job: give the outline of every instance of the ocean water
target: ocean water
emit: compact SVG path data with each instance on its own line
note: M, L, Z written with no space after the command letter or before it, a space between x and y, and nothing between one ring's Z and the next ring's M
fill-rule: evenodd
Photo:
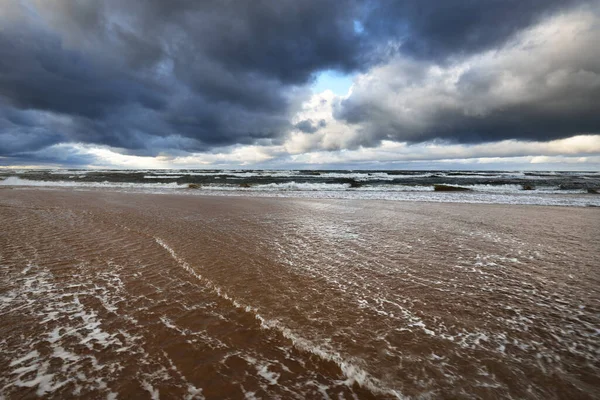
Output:
M600 206L600 195L589 194L589 189L595 190L600 189L600 172L452 171L373 171L227 170L13 170L0 171L0 186L31 186L53 188L72 188L80 190L103 190L229 196L324 198L473 203L575 206ZM470 190L461 192L434 192L435 184L458 186ZM189 189L190 184L198 185L195 189ZM534 190L522 190L528 186Z
M51 190L2 188L0 198L0 398L131 398L248 399L431 398L596 399L600 389L600 229L600 215L596 208L385 201L357 199L227 197L124 192L112 190Z

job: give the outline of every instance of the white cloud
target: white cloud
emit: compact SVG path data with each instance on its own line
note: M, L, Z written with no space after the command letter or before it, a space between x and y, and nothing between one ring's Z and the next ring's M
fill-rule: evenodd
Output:
M404 162L421 161L464 160L468 162L475 162L480 159L493 158L497 161L504 159L509 162L508 158L521 157L527 157L531 161L540 156L574 157L579 158L589 155L596 156L600 155L600 135L587 135L545 142L526 142L514 140L507 140L493 143L474 145L466 145L458 144L452 145L432 143L427 143L412 145L390 141L382 141L378 147L363 147L353 150L329 151L317 151L296 155L291 158L296 162L311 164L361 163L372 161L385 162Z
M309 100L302 104L302 109L292 118L292 123L295 124L303 120L325 121L326 126L314 133L305 133L298 130L293 131L284 145L286 151L292 154L299 154L314 149L334 150L351 146L355 136L355 128L342 121L335 119L333 115L333 108L338 101L343 97L336 96L332 91L325 91L314 95Z
M69 166L70 160L81 160L82 166L108 168L241 168L293 168L308 167L315 168L353 165L357 167L364 165L371 167L378 165L392 167L399 164L406 166L417 165L421 168L425 162L428 168L446 168L450 163L476 169L483 166L493 164L505 169L515 168L515 162L523 165L530 164L532 169L543 168L550 164L555 170L557 165L578 165L583 169L600 168L600 135L584 135L546 142L527 142L512 140L477 145L426 143L414 145L390 141L382 141L377 147L361 147L351 150L319 150L293 154L284 146L235 145L221 148L211 153L197 153L184 156L165 156L151 157L122 154L116 149L85 144L64 144L52 146L43 152L54 155L57 165L64 163Z

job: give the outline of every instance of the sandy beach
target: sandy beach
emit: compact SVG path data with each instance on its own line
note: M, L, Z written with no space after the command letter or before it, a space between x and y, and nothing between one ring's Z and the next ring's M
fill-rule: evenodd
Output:
M594 399L600 391L600 216L599 208L402 202L367 200L229 197L123 193L100 190L5 188L0 189L0 392L6 398L257 398L495 398Z

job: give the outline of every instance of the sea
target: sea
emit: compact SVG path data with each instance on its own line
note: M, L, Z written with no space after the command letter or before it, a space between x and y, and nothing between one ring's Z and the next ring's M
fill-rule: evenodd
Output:
M600 206L600 196L594 194L600 190L600 171L577 172L555 171L419 171L375 170L154 170L92 170L70 169L46 170L23 169L19 170L0 170L0 186L32 186L52 188L69 187L82 190L107 189L119 191L235 196L360 199L371 199L401 201L411 201L572 206ZM463 191L441 192L434 191L437 184L468 189Z

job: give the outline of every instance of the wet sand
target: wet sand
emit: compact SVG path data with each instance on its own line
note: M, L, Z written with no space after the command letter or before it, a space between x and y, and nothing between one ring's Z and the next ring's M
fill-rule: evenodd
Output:
M267 398L497 398L600 399L600 210L595 208L422 203L362 200L220 197L120 193L116 192L3 188L0 194L0 397L13 398Z

